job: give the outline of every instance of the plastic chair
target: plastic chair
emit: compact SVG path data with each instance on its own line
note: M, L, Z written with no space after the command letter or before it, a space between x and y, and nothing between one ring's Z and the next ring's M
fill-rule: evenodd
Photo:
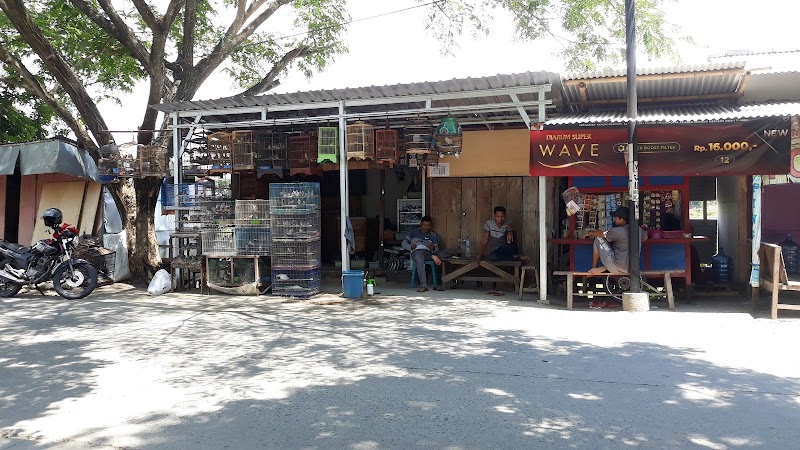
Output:
M434 289L437 285L437 281L436 266L435 262L431 260L432 261L425 261L425 265L431 266L432 279ZM411 274L411 288L415 288L416 271L415 262L411 260L411 268L410 266Z

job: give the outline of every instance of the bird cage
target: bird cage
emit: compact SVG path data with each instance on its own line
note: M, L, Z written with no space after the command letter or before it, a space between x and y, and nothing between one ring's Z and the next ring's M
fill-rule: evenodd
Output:
M254 137L255 142L256 164L256 168L262 170L277 170L287 168L288 156L287 138L285 133L261 131L257 131Z
M303 133L289 137L288 146L289 166L291 174L310 174L318 169L317 154L317 138L316 133Z
M168 166L167 151L166 147L158 145L140 145L137 149L137 159L139 163L139 173L141 177L158 177L162 178L167 176L168 172Z
M443 155L456 155L460 154L462 148L463 140L462 128L455 117L448 116L443 118L436 131L436 143L437 151Z
M358 122L347 126L347 134L346 138L347 148L347 155L348 159L366 160L367 159L375 159L375 139L374 126L363 122Z
M252 225L269 226L270 216L270 200L236 200L235 205L235 214L236 226L248 226Z
M250 130L244 130L242 131L233 131L231 134L231 151L232 167L234 171L246 171L255 169L255 162L253 132Z
M219 228L205 229L201 231L202 251L205 256L235 256L237 252L234 237L234 227L225 227Z
M211 171L230 170L232 167L231 155L232 137L233 139L232 133L223 131L213 133L208 136L208 160Z
M112 144L102 146L99 150L98 172L102 179L114 180L119 174L120 164L122 157L118 147Z
M326 161L334 163L337 163L338 145L338 128L334 127L320 127L318 130L318 151L317 162L321 163Z
M387 129L383 130L375 130L375 140L376 160L379 162L387 162L394 163L398 161L399 139L399 134L397 130L391 129Z
M404 134L407 164L412 167L424 166L432 164L438 163L438 154L435 149L435 140L433 127L428 124L420 123L420 124L407 127Z

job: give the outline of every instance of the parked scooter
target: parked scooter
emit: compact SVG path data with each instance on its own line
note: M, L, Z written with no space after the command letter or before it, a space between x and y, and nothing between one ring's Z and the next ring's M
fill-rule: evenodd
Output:
M24 285L32 285L43 294L38 285L52 279L54 289L58 294L67 299L81 299L90 294L97 285L97 271L88 261L72 258L72 252L77 244L78 230L68 224L63 224L63 214L58 208L49 208L41 215L45 225L53 230L53 239L39 240L32 248L0 240L0 297L14 297Z

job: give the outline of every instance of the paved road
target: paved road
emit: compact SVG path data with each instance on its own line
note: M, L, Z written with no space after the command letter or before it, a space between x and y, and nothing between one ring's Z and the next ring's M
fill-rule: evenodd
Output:
M510 296L488 299L466 291L431 292L425 297L387 297L368 302L283 303L279 300L169 294L154 299L119 285L78 302L29 294L0 304L0 448L153 448L157 449L298 448L403 449L414 448L610 448L634 446L645 448L796 448L800 430L800 357L800 319L768 321L737 313L671 312L660 310L642 314L571 311L509 301Z

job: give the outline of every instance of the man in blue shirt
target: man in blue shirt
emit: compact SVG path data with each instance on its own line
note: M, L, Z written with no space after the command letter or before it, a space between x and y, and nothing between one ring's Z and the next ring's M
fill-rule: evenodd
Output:
M434 261L437 266L442 264L440 257L448 257L444 252L440 252L440 239L432 230L432 220L430 216L423 216L420 223L420 227L409 231L405 239L402 244L402 247L411 251L411 259L414 263L417 273L419 281L418 293L428 291L425 261ZM443 286L435 286L435 290L443 290Z

